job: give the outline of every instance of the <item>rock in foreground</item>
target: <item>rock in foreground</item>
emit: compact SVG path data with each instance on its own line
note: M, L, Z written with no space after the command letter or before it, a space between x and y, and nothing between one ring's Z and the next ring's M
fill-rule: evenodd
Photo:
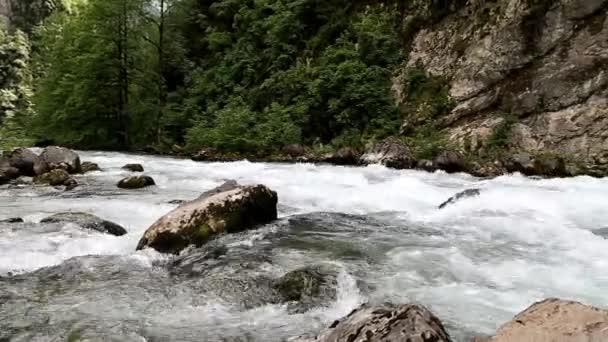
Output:
M147 229L139 243L137 249L148 247L167 253L177 253L190 245L201 246L214 236L223 233L232 233L247 230L259 224L267 223L277 218L277 194L263 185L242 186L233 181L228 182L217 188L202 194L198 199L185 203L162 217Z
M124 189L137 189L155 185L154 179L148 176L140 175L138 176L131 176L123 179L118 182L117 187Z
M289 341L296 342L399 342L403 341L414 342L450 342L450 338L439 319L423 306L414 304L395 305L385 304L380 306L371 306L365 305L355 310L344 319L337 321L315 338L297 338Z
M14 150L8 154L8 158L11 166L17 168L21 175L30 176L34 176L42 174L46 172L48 168L48 166L40 157L30 150L25 148L19 148Z
M370 150L361 157L361 163L365 165L370 164L381 164L391 168L400 169L408 169L414 167L416 163L411 150L402 142L396 138L388 138L373 146Z
M64 169L68 172L72 174L77 173L81 173L81 162L79 156L73 151L66 148L54 146L46 147L40 155L40 158L48 164L49 169Z
M552 298L534 304L524 311L516 316L509 322L502 326L494 337L486 338L478 338L477 341L492 342L601 342L608 341L608 311L575 302Z
M42 218L41 223L73 223L83 228L97 231L117 236L125 235L128 232L121 226L112 222L104 220L92 214L81 212L68 212L64 213L59 213L43 219Z

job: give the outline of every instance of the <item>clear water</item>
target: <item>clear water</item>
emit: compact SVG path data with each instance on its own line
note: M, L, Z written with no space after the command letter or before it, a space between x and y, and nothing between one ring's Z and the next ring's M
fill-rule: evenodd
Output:
M23 217L27 223L0 226L0 296L0 336L15 341L58 341L71 336L99 340L101 335L117 341L246 341L280 341L290 336L315 332L365 301L418 302L427 306L445 322L455 340L461 341L473 334L493 333L495 328L535 301L553 296L577 300L608 308L608 240L596 232L608 227L608 180L583 177L565 179L537 180L515 175L483 180L466 175L392 170L379 166L356 168L303 164L291 165L242 162L226 163L201 163L179 159L100 152L81 152L81 159L98 163L105 170L78 177L82 187L67 193L47 187L0 187L0 218ZM174 207L169 200L194 198L202 192L220 184L228 178L244 183L263 183L279 193L280 220L259 230L225 238L226 244L255 251L269 260L255 266L255 272L275 277L302 266L325 262L341 267L337 301L302 314L289 314L286 306L270 304L247 309L212 293L205 293L194 280L176 281L161 265L170 261L170 257L150 251L133 251L145 228ZM130 232L122 238L86 231L70 225L48 227L36 223L49 214L70 210L89 212L122 225ZM114 184L128 174L121 165L140 162L158 186L141 190L118 190ZM471 187L483 189L479 197L465 199L440 211L437 206L455 193Z

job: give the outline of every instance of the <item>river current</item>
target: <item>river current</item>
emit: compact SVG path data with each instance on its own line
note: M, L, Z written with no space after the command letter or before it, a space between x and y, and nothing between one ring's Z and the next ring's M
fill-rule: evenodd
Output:
M103 170L77 177L81 186L70 193L43 186L0 186L0 218L23 217L26 223L0 224L0 341L281 341L291 336L316 332L364 302L416 302L426 305L444 322L455 341L465 341L474 334L491 334L497 327L534 302L551 296L578 300L601 307L608 307L608 180L585 177L540 180L514 175L482 180L465 174L430 173L412 170L396 171L378 165L358 168L323 165L237 162L225 163L203 163L173 158L102 152L79 152L82 160L98 163ZM340 268L337 300L302 313L291 313L286 305L276 304L245 306L238 304L242 299L206 291L204 279L177 280L165 266L175 258L148 250L135 252L136 244L148 226L176 206L169 201L191 199L231 178L243 184L262 183L279 193L279 221L255 230L216 240L243 255L238 267L258 257L261 261L250 267L252 272L275 278L305 265L328 263ZM124 226L129 234L119 237L84 230L70 224L49 226L38 223L45 216L67 211L85 211ZM158 186L140 190L119 190L115 183L129 174L120 167L127 163L141 163ZM437 206L455 193L472 187L482 190L480 196L464 199L439 211ZM241 269L231 266L224 272L237 271Z

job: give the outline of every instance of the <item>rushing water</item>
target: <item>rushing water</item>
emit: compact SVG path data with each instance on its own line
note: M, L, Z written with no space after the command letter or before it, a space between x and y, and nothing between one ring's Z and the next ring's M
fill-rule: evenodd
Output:
M0 340L31 341L89 340L128 341L280 341L290 336L315 332L365 301L418 302L426 305L445 322L456 341L463 341L473 334L488 333L534 301L553 296L579 300L603 307L608 307L608 240L601 236L608 226L608 181L586 177L566 179L537 180L515 175L483 180L466 175L392 170L378 166L356 168L303 164L291 165L242 162L226 163L201 163L178 159L99 152L81 152L81 159L98 163L105 170L78 177L80 188L69 193L47 187L0 187L0 218L24 217L25 224L0 224ZM134 252L137 242L149 224L176 206L167 202L177 199L188 200L230 178L244 184L263 183L279 193L280 220L261 229L219 239L235 255L242 255L242 260L225 270L224 278L238 277L243 271L274 277L303 266L328 262L340 268L337 300L304 313L291 313L286 305L243 306L234 285L227 281L221 293L206 290L212 282L204 277L177 278L165 267L172 259L149 250ZM123 225L129 233L121 238L83 230L71 225L39 225L41 218L62 211L85 211ZM132 162L141 162L158 185L144 190L118 190L114 184L129 173L119 167ZM482 189L481 195L438 210L436 206L455 193L473 187Z

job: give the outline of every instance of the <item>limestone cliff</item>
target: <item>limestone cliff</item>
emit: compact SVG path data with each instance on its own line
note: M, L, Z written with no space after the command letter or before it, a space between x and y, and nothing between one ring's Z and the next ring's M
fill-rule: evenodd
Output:
M402 91L408 71L415 67L423 67L426 73L443 80L448 87L451 106L434 120L436 124L444 133L448 141L472 157L484 155L498 130L507 137L500 148L508 153L526 151L535 154L556 154L565 158L570 168L576 168L578 172L593 174L608 174L608 19L608 0L492 0L440 1L428 1L425 10L417 18L433 19L419 26L407 42L408 60L394 80L395 95L399 103L407 101ZM416 117L405 120L416 122Z

